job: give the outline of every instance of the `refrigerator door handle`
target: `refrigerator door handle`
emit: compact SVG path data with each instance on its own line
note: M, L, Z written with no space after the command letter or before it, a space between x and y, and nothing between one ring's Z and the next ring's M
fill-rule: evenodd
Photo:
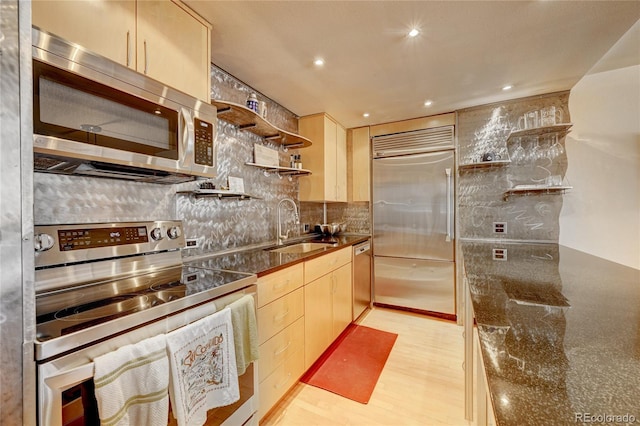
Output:
M446 206L447 204L446 213L447 222L446 227L446 241L449 242L451 241L452 233L451 225L452 225L451 209L452 201L451 203L452 189L452 177L451 168L446 168L445 173L447 177L446 198Z

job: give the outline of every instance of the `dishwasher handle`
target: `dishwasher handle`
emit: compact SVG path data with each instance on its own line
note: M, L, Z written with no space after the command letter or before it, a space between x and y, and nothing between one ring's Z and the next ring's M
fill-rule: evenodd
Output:
M355 246L354 247L354 255L356 256L364 253L370 250L370 242L368 241Z

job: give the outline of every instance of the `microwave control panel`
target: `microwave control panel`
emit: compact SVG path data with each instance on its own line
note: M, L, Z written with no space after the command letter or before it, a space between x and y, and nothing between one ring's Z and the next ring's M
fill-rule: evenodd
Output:
M195 152L195 156L194 160L196 164L208 166L213 166L213 159L214 155L213 146L213 125L210 123L196 118L194 119L195 135L194 148Z

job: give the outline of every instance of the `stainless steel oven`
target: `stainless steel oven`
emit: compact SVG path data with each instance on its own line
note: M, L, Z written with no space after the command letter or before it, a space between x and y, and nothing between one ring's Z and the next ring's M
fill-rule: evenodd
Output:
M216 171L215 142L217 117L215 106L173 89L128 68L43 31L33 28L33 111L35 170L39 172L74 174L125 179L159 183L172 183L193 180L194 176L213 177Z
M36 226L36 354L38 389L38 417L40 425L80 425L99 424L93 380L94 358L129 344L172 331L212 314L244 296L256 294L256 276L252 274L182 265L180 248L184 246L181 223L176 221L145 222ZM257 423L257 365L254 361L239 378L240 400L234 404L209 411L207 424L241 425ZM166 424L174 424L170 414Z

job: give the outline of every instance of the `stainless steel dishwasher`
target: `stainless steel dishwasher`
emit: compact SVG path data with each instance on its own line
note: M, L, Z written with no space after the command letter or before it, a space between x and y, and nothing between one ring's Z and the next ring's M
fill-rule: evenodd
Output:
M371 257L370 240L368 240L353 246L353 257L354 261L353 268L353 317L355 321L366 309L370 307L372 294L371 289Z

